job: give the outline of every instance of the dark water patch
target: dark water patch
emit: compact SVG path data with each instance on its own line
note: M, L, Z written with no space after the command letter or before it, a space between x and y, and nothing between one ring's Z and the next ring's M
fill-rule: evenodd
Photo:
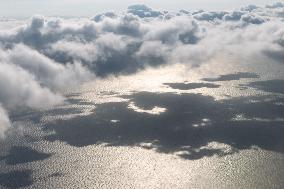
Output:
M164 85L166 85L174 89L185 90L195 89L200 88L219 88L220 86L220 85L209 83L164 83Z
M23 163L27 163L36 161L40 161L48 158L52 155L51 154L43 153L44 152L39 152L29 147L19 146L15 146L11 148L8 155L2 158L3 161L5 159L7 164L12 165L20 164Z
M217 101L212 97L199 94L152 93L148 92L141 92L134 94L121 97L128 99L141 109L150 109L156 106L165 108L166 112L156 115L146 113L136 112L128 107L129 102L113 102L98 105L94 113L84 117L77 117L67 121L58 121L53 124L46 125L44 129L56 131L54 133L44 138L50 141L58 140L66 142L70 145L78 147L82 147L95 144L106 143L111 146L136 146L142 143L152 143L157 151L163 153L172 153L183 151L185 146L191 146L186 150L188 155L181 155L181 157L189 159L196 159L207 156L231 154L243 149L249 149L255 146L264 149L284 153L284 136L283 138L284 129L283 118L284 106L279 106L275 103L284 103L284 99L279 97L264 96L258 97L239 97L221 101ZM216 142L229 145L233 150L227 151L220 149L214 149L204 148L209 142ZM240 120L234 119L240 115L246 119ZM119 122L113 122L110 120L119 120Z
M222 75L218 76L220 77L214 78L204 78L201 80L210 82L221 81L227 81L238 80L248 78L259 78L259 75L255 74L256 73L242 72L238 72L238 73Z
M28 187L29 186L33 183L31 176L32 175L32 171L30 170L23 170L21 171L14 171L6 173L1 173L0 176L0 185L4 187L11 188L13 189L14 188Z
M252 82L247 85L249 87L255 88L259 90L261 90L267 92L279 93L284 94L284 80L269 80L265 81L262 81Z
M50 178L56 177L60 177L64 175L65 174L63 174L59 172L55 172L57 173L53 173L48 176Z

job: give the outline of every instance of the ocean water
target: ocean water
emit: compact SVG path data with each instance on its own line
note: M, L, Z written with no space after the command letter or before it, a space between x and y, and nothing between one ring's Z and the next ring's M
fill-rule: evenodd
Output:
M268 62L264 59L249 62L228 56L215 59L198 67L189 67L185 64L176 64L143 70L135 74L115 77L100 78L66 92L67 99L66 104L48 110L36 111L29 109L21 109L11 115L14 127L5 140L0 142L0 188L166 188L284 188L284 77L284 65L276 62Z

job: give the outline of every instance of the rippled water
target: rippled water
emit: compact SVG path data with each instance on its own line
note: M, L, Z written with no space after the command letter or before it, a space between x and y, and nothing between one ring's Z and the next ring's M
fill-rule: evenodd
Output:
M221 58L196 68L189 68L184 65L175 65L142 71L134 75L99 79L67 92L68 104L53 109L36 112L29 110L20 110L12 115L15 129L10 133L6 140L1 142L0 186L14 188L24 187L29 188L284 188L284 141L283 136L284 124L284 68L282 64L268 63L264 60L249 63L244 60L236 60L232 57L226 57L226 62Z

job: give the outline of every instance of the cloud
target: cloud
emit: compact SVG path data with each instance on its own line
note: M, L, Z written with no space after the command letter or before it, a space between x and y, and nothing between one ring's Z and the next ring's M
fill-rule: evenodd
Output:
M118 16L113 12L108 12L100 14L99 14L94 17L93 20L97 22L99 22L106 18L115 18Z
M153 10L145 5L141 4L142 5L133 5L129 6L127 12L140 17L142 18L147 17L157 17L163 14L164 13L162 13L158 11Z
M63 21L62 19L56 18L52 18L48 20L42 16L33 16L26 25L22 25L13 29L10 31L0 31L0 41L5 45L9 45L14 44L23 43L38 50L45 49L51 44L59 40L66 38L70 40L74 38L79 38L82 40L88 40L95 37L97 32L93 22L91 20L85 21L80 21L80 23L76 23L68 22L67 20Z
M239 21L241 18L243 14L244 16L245 12L239 11L234 11L232 12L231 12L227 14L224 15L223 18L225 21Z
M131 5L126 11L121 13L109 12L97 15L90 19L86 18L52 18L41 16L35 16L25 22L21 21L1 21L0 38L0 101L3 112L10 112L19 107L26 107L38 109L51 107L64 102L64 90L78 86L82 83L100 77L105 77L109 75L132 74L142 69L149 67L180 63L192 67L207 63L219 56L231 55L237 57L246 57L250 62L258 58L266 58L281 63L284 59L283 55L284 49L284 24L282 19L283 3L277 3L263 7L259 7L252 5L231 12L219 11L200 11L191 13L185 10L175 13L171 12L154 10L144 5ZM2 120L8 119L7 113L1 113ZM0 125L3 131L7 128L8 123Z
M251 5L246 6L241 8L242 11L246 11L250 12L254 10L260 8L258 6L254 5L251 4Z
M59 104L64 98L60 95L53 93L50 89L43 87L35 80L34 76L25 70L18 66L8 63L3 63L3 61L0 65L0 86L1 90L0 95L0 100L3 106L11 109L23 106L34 108L47 108L54 105Z
M20 44L15 46L12 50L7 50L7 57L8 61L20 67L26 71L30 74L32 74L35 80L39 82L41 86L48 87L53 91L57 91L66 89L66 87L72 87L78 85L78 84L88 80L92 77L92 74L80 64L76 62L72 64L67 64L63 65L57 63L45 56L39 53L39 52L28 47Z
M279 8L284 7L284 3L280 2L277 2L271 5L267 5L266 8Z
M2 105L0 108L0 138L3 138L6 131L11 125L7 112L13 111L19 108L26 107L37 109L45 109L64 103L65 97L60 93L70 87L75 86L91 78L92 74L79 63L69 64L64 65L56 63L38 52L24 45L19 44L12 48L13 49L0 50L0 102Z
M261 24L265 22L265 20L259 16L255 14L246 14L242 16L241 15L241 20L246 23L255 24Z
M5 136L6 131L11 127L11 125L8 115L1 105L0 106L0 139L3 139Z
M224 15L228 14L225 12L202 12L197 14L196 15L195 13L194 18L198 20L213 21L217 19L222 19Z
M166 21L158 21L153 23L148 31L144 37L148 40L157 40L163 42L161 43L173 44L181 42L184 44L195 44L203 37L204 31L205 29L200 27L200 26L197 21L196 21L189 17L185 16L178 16Z

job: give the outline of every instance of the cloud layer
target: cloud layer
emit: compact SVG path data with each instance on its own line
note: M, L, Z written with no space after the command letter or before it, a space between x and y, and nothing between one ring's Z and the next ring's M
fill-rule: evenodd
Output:
M208 12L204 11L190 12L183 10L176 13L165 11L156 11L144 5L131 5L126 12L118 14L113 12L109 12L97 15L90 19L83 18L69 19L34 16L24 24L13 28L0 30L0 101L2 105L0 109L0 136L4 137L4 133L10 125L7 112L19 107L27 107L40 109L50 107L64 102L64 90L78 85L83 82L99 77L104 77L110 74L131 74L150 66L160 66L166 64L182 63L191 66L196 66L226 54L231 54L237 57L246 57L250 58L265 57L283 64L284 40L284 3L277 3L264 7L259 7L252 5L230 12Z

